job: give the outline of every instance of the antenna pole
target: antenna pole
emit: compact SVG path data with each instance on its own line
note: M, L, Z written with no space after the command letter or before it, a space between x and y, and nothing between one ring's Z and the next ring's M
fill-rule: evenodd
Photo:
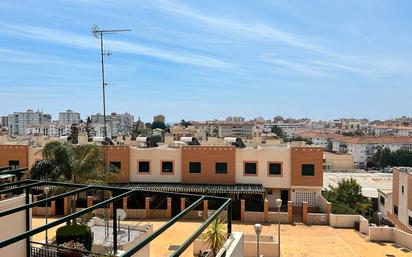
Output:
M103 48L103 35L106 34L115 34L121 32L125 32L132 31L129 29L119 29L105 30L99 29L95 24L92 28L92 33L95 37L100 39L100 46L101 62L101 66L102 88L102 94L104 126L103 134L104 136L104 161L106 168L107 166L107 155L108 157L107 149L108 151L107 145L109 141L107 139L107 129L106 108L106 95L105 88L107 84L106 84L105 80L104 59L105 54Z
M105 81L104 64L104 60L103 41L103 31L100 31L100 42L101 62L101 66L102 86L102 103L103 101L104 129L103 131L104 141L102 141L107 143L106 139L107 137L107 129L106 110L106 106L105 87ZM107 152L106 154L107 148L108 147L104 146L105 149L104 154L104 162L106 166L107 164Z

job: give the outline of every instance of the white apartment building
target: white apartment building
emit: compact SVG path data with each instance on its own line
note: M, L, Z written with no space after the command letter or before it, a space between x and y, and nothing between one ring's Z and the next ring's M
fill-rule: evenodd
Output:
M252 123L244 123L242 124L219 124L217 128L218 130L218 137L222 138L227 137L240 137L244 138L253 136L253 131L254 127Z
M373 126L368 129L372 132L377 136L387 135L400 136L412 136L412 125L411 127L407 126L384 126L380 125L382 126Z
M55 137L62 136L70 135L71 125L67 124L63 124L58 122L51 122L53 123L35 124L31 124L27 126L25 134L30 135L39 135Z
M227 137L242 137L244 138L253 136L254 128L253 123L238 123L223 121L219 121L215 121L197 122L193 122L193 124L200 134L206 134L207 131L211 135L216 136L220 138Z
M42 124L46 122L50 122L51 116L52 115L46 114L45 114L41 111L34 112L33 110L28 110L25 112L17 112L8 115L8 125L9 133L12 134L24 135L26 132L27 126L31 124Z
M91 126L93 127L93 131L94 131L96 137L104 137L104 124L102 123L92 123ZM110 125L107 125L107 137L112 138L111 129Z
M59 122L63 124L68 124L70 125L76 123L80 123L80 113L76 112L73 112L73 110L68 110L65 112L60 112L59 115Z
M134 116L128 113L121 114L113 113L110 115L106 115L107 132L108 136L126 135L130 135L132 126L133 126L134 120ZM104 123L104 115L98 113L95 115L91 115L91 119L92 123L97 124L95 123L103 125ZM98 129L102 131L102 137L103 135L103 130L100 128L105 126L92 125L95 127L95 131L99 134Z
M412 137L399 137L384 136L380 137L349 137L347 138L343 137L337 140L341 142L340 146L345 143L347 148L347 153L354 155L354 163L360 167L366 167L368 161L371 161L373 156L378 148L379 149L389 148L392 151L396 151L402 149L412 150Z
M227 122L239 123L243 123L245 122L245 118L241 116L228 116L226 119Z

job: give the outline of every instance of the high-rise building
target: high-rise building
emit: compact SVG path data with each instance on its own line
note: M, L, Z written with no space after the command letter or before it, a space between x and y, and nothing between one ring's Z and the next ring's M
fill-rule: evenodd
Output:
M80 113L76 112L73 112L73 110L68 110L65 112L60 112L59 115L59 122L64 124L68 124L70 125L76 123L78 124L80 121Z
M15 134L24 135L26 132L27 126L31 124L42 124L46 122L50 122L51 118L51 114L45 114L41 111L38 111L28 110L25 112L14 112L13 114L9 114L8 117L8 125L9 133L11 134Z
M8 125L8 116L0 116L0 128L3 127L7 127Z

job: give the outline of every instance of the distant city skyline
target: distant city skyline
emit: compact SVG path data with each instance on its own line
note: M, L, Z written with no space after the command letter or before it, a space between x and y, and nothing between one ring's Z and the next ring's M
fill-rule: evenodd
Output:
M111 116L111 113L115 113L120 114L127 113L134 116L136 122L139 118L144 122L152 122L155 115L164 115L167 123L175 123L179 122L183 119L187 121L201 121L218 120L223 121L230 117L244 117L246 122L254 119L260 117L264 118L266 120L272 120L277 116L281 116L285 119L309 119L313 121L329 121L341 119L367 119L370 121L377 120L366 117L338 117L330 119L316 119L309 117L297 117L287 116L280 114L275 114L271 116L266 117L261 115L252 116L248 117L241 114L229 114L225 116L220 116L203 119L195 118L191 119L186 116L178 117L174 120L169 119L168 116L163 113L155 113L145 118L135 113L129 111L123 112L114 111L112 112L108 112L106 116ZM8 113L0 113L0 117L9 115L15 112L25 112L28 110L39 111L43 111L44 114L50 114L53 121L59 121L59 114L70 110L76 112L80 113L80 118L85 122L87 117L91 117L92 115L101 114L102 116L102 112L99 112L87 114L83 113L81 110L65 109L61 111L57 111L57 113L53 113L41 108L28 108L24 110L16 110L12 112ZM399 115L395 117L389 117L381 119L376 119L382 121L389 120L402 117L412 117L412 115Z
M94 23L103 28L130 28L133 32L107 36L104 47L114 55L106 62L108 87L107 94L107 112L130 113L148 122L157 114L164 114L168 123L180 120L206 120L240 114L247 119L259 116L270 118L280 112L286 117L305 117L317 120L330 120L342 117L366 118L383 120L404 115L411 116L412 104L412 42L410 13L412 1L385 2L379 1L189 1L160 0L156 1L100 1L78 0L17 1L5 0L0 6L0 75L0 115L6 115L15 111L42 108L56 117L60 111L70 109L80 112L84 116L102 112L98 40L92 36L90 29Z

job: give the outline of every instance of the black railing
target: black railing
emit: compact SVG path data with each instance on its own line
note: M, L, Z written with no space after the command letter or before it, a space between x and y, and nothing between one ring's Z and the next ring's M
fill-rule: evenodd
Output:
M111 256L105 254L86 251L59 246L51 244L45 244L37 242L30 242L31 244L35 244L40 246L38 247L31 246L30 249L30 257L51 257L72 256L77 256L98 257ZM70 254L65 255L64 256L63 251Z

